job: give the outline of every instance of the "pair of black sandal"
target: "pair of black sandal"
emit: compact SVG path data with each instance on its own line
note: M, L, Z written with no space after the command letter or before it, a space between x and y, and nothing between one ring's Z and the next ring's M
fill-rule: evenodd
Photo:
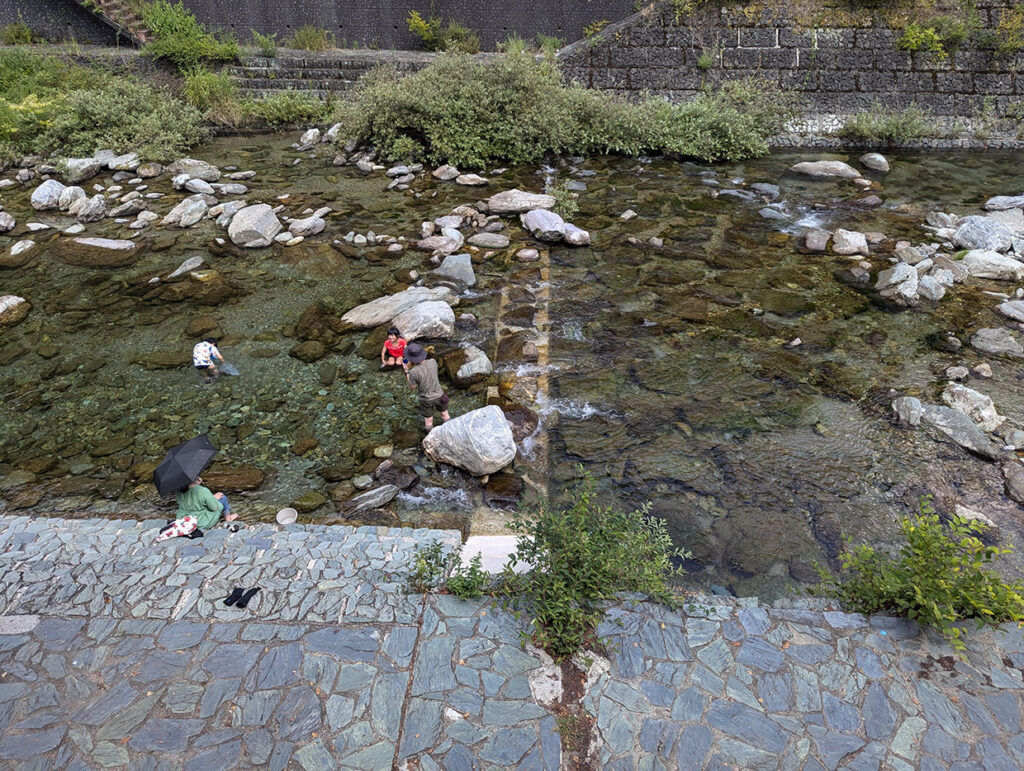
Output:
M255 587L247 591L242 588L235 587L227 597L223 601L224 605L229 606L234 606L239 609L244 609L248 604L256 593L260 591L260 587Z

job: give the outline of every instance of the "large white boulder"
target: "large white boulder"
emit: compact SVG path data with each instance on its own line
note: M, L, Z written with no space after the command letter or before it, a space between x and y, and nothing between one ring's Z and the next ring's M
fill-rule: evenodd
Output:
M488 214L519 214L536 209L551 209L555 204L556 200L554 196L546 194L531 193L517 189L496 193L487 200Z
M818 161L808 161L797 163L788 169L788 173L808 176L816 178L826 178L830 177L848 179L854 179L862 176L860 172L846 163L838 160L820 160Z
M167 173L174 175L186 174L191 178L196 178L201 179L207 182L215 182L220 179L221 173L216 167L204 161L187 158L175 162L166 168Z
M951 382L942 393L942 400L949 406L962 412L972 419L984 431L992 432L999 428L1005 421L1005 417L998 414L991 398L973 389L958 383Z
M100 161L93 157L85 158L68 158L61 162L60 167L62 170L64 178L69 185L74 185L87 180L99 173L103 165Z
M228 234L233 243L248 248L255 248L268 246L273 242L274 238L282 229L282 225L270 205L266 204L256 204L242 209L233 217L228 228Z
M848 230L840 228L833 233L832 248L833 253L844 256L857 255L869 256L869 250L866 235L861 232Z
M1016 208L1024 208L1024 194L1015 196L995 196L987 200L983 206L983 208L989 211L1001 211Z
M426 301L417 304L395 316L392 320L392 325L401 330L403 337L408 341L423 338L447 339L453 337L455 326L455 317L451 306L442 301Z
M453 298L451 290L447 287L411 287L405 291L382 297L355 307L344 314L341 321L364 328L378 327L390 321L404 311L422 302L442 300L447 301Z
M59 206L60 196L65 188L64 184L54 179L50 179L45 181L41 184L32 192L30 200L32 207L38 211L51 210L56 210Z
M501 409L494 404L462 415L434 428L423 441L423 448L427 455L436 462L446 463L463 469L476 476L491 474L503 468L514 460L516 453L516 446L510 426Z
M973 215L961 219L953 236L953 243L962 248L976 250L993 250L999 252L1004 252L1010 248L1013 240L1013 233L1007 226L996 220L983 216Z
M532 236L542 241L557 242L563 240L565 229L565 223L561 216L551 211L543 209L534 209L520 215L523 228L530 232Z
M966 253L961 261L961 265L967 270L969 275L981 278L1012 281L1019 280L1024 276L1024 263L1013 258L988 249L973 249Z

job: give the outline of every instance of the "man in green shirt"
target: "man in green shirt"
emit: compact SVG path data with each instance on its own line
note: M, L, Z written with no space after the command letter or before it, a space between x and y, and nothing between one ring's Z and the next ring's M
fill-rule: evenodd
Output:
M410 388L418 389L418 401L420 412L425 421L425 426L428 432L433 429L433 414L435 410L440 412L443 422L447 422L450 418L446 407L448 399L439 383L437 361L428 358L426 352L418 343L409 343L406 348L403 365Z

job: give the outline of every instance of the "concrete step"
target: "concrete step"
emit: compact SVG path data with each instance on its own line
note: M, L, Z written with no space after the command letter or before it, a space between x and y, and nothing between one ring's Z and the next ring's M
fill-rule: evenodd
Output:
M300 70L296 69L252 68L243 68L231 67L228 72L234 77L293 80L326 80L359 78L371 69L366 67L356 67L333 70L312 69Z
M268 80L260 79L244 79L236 82L236 86L243 91L263 90L278 91L284 91L291 90L305 92L311 91L334 92L350 90L357 81L285 81L272 79Z

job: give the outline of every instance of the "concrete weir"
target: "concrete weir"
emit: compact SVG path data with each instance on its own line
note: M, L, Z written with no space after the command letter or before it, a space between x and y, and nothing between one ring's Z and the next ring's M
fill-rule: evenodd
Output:
M458 533L426 530L305 526L212 529L201 539L152 543L160 521L71 520L0 516L0 667L0 761L7 767L86 769L142 764L168 769L301 768L571 768L578 764L561 744L554 706L565 699L560 670L545 653L522 643L523 623L486 598L467 602L446 594L405 594L403 581L416 545L438 538L454 546ZM1024 636L1019 629L969 634L965 657L957 658L945 643L904 620L843 613L804 599L762 608L756 601L692 596L679 611L648 604L614 605L600 631L608 654L586 653L589 671L579 705L593 720L588 749L592 767L625 768L650 763L675 768L1020 768L1023 763ZM247 608L237 609L221 602L233 587L261 587Z

